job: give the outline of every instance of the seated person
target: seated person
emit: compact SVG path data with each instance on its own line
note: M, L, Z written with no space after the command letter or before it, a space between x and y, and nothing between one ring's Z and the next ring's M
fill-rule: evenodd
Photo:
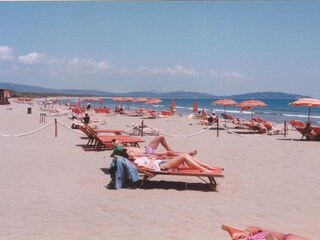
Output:
M270 231L255 226L251 226L247 228L246 229L246 230L242 232L232 234L232 238L235 240L264 240L262 239L271 240L307 240L307 238L302 237L292 234L287 234Z
M199 122L201 125L212 125L216 120L217 118L218 117L212 114L210 115L208 115L201 118Z
M82 121L83 121L84 124L87 125L90 123L90 118L88 114L86 112L85 116Z
M312 141L317 140L318 137L316 132L314 130L311 125L311 122L307 122L306 125L305 129L306 131L306 136L307 140L311 140Z

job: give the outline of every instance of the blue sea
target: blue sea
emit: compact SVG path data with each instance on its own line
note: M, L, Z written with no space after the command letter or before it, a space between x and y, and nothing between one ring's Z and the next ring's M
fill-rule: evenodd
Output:
M287 121L294 119L296 120L307 121L308 115L308 107L295 107L288 104L293 102L297 99L264 99L263 102L267 104L267 107L256 107L253 112L254 116L260 117L266 120L278 123L282 123L286 120ZM169 111L172 99L162 99L161 103L154 105L147 105L143 103L126 102L124 103L115 102L110 99L104 99L104 106L113 109L117 106L122 105L126 109L130 109L132 110L142 108L150 108L159 112L163 110ZM176 112L184 115L188 115L192 113L194 99L174 99ZM197 99L198 103L198 110L204 109L209 112L214 111L219 115L225 111L223 106L215 106L210 104L217 99ZM245 119L250 119L252 114L250 110L241 112L239 107L231 106L226 108L226 112L231 115ZM311 108L311 116L310 120L314 123L320 123L320 108ZM89 102L94 106L98 107L101 103L97 102ZM232 99L239 103L245 99ZM86 104L86 101L82 101L81 104ZM76 99L70 101L75 102L78 100Z

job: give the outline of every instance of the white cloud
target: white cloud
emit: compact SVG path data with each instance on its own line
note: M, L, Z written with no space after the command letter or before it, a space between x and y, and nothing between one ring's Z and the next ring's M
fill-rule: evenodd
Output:
M221 73L222 78L223 77L232 78L240 79L241 78L248 78L244 75L243 75L240 73L236 71L232 71L234 72L227 72Z
M178 64L173 67L163 68L152 68L145 66L138 67L137 70L138 73L145 73L167 75L179 75L192 76L199 75L199 73L198 72L194 70L189 68L185 68L184 66Z
M212 70L210 71L209 72L210 76L213 76L214 77L219 75L213 70Z
M0 46L0 61L5 61L14 60L14 58L15 58L13 53L13 49L9 47L4 45L5 46Z
M212 70L208 72L211 77L218 77L232 79L247 79L248 77L242 74L237 71L226 72L220 73L215 72L217 71Z
M19 56L18 59L21 63L26 64L32 64L41 62L43 59L44 55L40 53L34 52L23 56Z
M114 66L112 66L105 61L99 61L99 62L92 59L85 59L73 58L72 60L68 61L67 65L68 69L72 72L78 72L91 73L95 73L111 69Z

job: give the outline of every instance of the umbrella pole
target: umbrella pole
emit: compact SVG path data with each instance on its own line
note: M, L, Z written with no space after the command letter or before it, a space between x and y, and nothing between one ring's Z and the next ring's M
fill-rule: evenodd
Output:
M226 106L224 104L224 112L226 115ZM227 127L226 121L226 117L224 120L225 120L225 127Z
M308 123L310 121L311 107L309 107L308 116Z

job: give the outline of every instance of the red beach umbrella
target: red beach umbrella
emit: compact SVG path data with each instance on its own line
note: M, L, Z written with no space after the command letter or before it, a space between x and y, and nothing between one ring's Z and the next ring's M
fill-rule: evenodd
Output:
M77 102L77 106L76 104L77 108L79 108L81 107L81 102L80 97Z
M265 107L268 105L263 102L259 100L246 100L242 102L237 105L238 106L241 108L241 111L248 110L250 109L252 112L252 118L253 116L253 108L256 107Z
M129 100L127 99L129 98L121 97L115 97L111 99L113 100L111 101L118 101L122 103Z
M174 112L175 106L174 99L172 99L170 107L170 111L173 112Z
M311 108L314 107L320 107L320 101L319 99L309 98L301 98L294 102L290 103L290 105L295 106L304 106L308 107L309 111L308 109L308 123L310 120Z
M100 100L96 97L88 97L90 98L85 98L82 100L87 101L89 102L90 101L96 101Z
M149 99L141 97L139 98L135 98L131 101L134 102L145 102Z
M224 112L226 112L226 107L229 106L237 105L238 103L235 101L231 99L221 99L217 100L211 103L211 105L223 105L224 107Z
M193 108L192 112L197 113L198 111L198 101L195 99L194 101Z
M149 100L145 101L145 104L157 104L162 102L162 100L158 98L154 98L152 99L147 99Z

